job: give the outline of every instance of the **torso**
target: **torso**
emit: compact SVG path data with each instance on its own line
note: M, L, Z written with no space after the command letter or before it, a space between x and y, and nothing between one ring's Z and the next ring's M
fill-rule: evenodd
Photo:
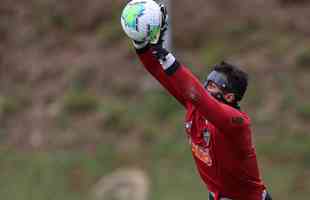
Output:
M265 188L265 187L260 179L257 165L255 149L254 149L251 138L251 132L249 127L242 130L230 130L236 133L225 133L212 124L193 107L191 107L187 113L185 121L185 127L189 141L191 146L192 152L196 165L201 177L208 187L209 190L215 192L220 192L223 196L232 198L234 197L240 199L246 195L248 200L251 199L260 199L260 194Z

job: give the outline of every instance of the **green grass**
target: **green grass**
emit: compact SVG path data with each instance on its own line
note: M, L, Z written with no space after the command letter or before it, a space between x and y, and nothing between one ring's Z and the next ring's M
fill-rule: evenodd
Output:
M120 132L125 133L129 131L130 129L134 128L136 121L134 120L137 116L134 115L136 109L132 106L127 105L122 103L118 100L117 99L113 99L113 100L106 101L101 104L100 109L99 109L103 116L102 125L102 129L114 131L112 132Z
M303 49L297 54L296 58L296 62L297 66L300 66L302 68L309 69L310 61L310 48L305 48Z
M201 49L201 59L200 59L204 65L209 67L219 63L220 62L228 58L231 53L231 51L225 41L215 40L210 40L205 46L205 47ZM206 70L206 68L202 68L205 70ZM192 70L196 70L198 69L194 69Z
M151 189L150 200L174 200L207 199L207 190L197 173L183 127L184 109L170 96L162 90L152 90L143 94L143 98L126 96L116 97L97 97L90 94L86 87L82 87L78 84L64 96L63 102L64 114L60 120L70 129L69 115L73 115L93 111L102 116L101 127L103 136L108 131L114 134L113 140L107 140L97 141L95 151L90 152L70 149L58 151L54 150L43 152L25 152L9 150L0 150L0 195L3 199L18 200L39 200L43 199L68 200L72 199L81 200L87 199L92 187L101 177L119 168L129 166L136 166L145 169L151 180ZM269 123L265 121L255 126L270 126L272 131L265 135L257 135L256 145L262 175L265 182L275 199L287 200L292 199L307 199L310 189L309 173L310 161L309 157L310 149L310 135L303 133L296 133L289 131L288 125L282 122ZM124 152L118 149L120 141L125 142L124 137L137 130L140 135L141 142L135 151ZM262 89L254 85L247 96L250 106L261 106L263 100L257 97L262 95ZM294 97L292 88L281 84L286 93ZM282 103L288 106L293 104L293 99L289 99ZM285 78L278 81L285 82ZM277 125L282 128L276 129ZM259 80L254 78L254 82Z
M197 199L207 198L207 190L197 174L186 139L184 132L178 132L170 133L162 130L155 140L141 148L144 150L135 155L128 154L128 158L124 159L124 155L118 151L112 144L103 143L98 145L95 152L91 153L69 150L65 151L43 152L17 152L6 150L0 152L0 193L2 198L16 200L25 200L54 199L60 200L71 199L86 199L92 187L100 177L105 175L120 167L129 166L134 163L134 166L142 166L147 172L150 177L152 182L150 199L176 200ZM283 138L279 135L270 141L259 140L257 146L260 165L264 180L275 199L306 199L309 190L306 186L310 184L306 176L303 177L309 167L309 159L308 159L310 139L307 135L292 140L288 135ZM301 179L305 186L299 184Z
M83 91L75 90L68 93L64 96L64 101L63 106L64 112L67 112L72 114L76 113L80 113L89 112L97 110L97 109L99 105L99 99L94 95L86 91Z
M144 146L142 151L135 155L127 154L128 158L124 159L124 155L114 149L106 144L101 144L93 155L82 151L36 152L31 153L11 152L6 151L1 153L0 190L1 197L5 199L20 200L25 200L54 199L60 200L71 199L86 199L92 185L94 185L99 178L118 168L134 164L134 166L144 166L151 179L151 192L150 199L179 200L207 198L207 191L195 169L194 163L191 157L190 150L183 133L170 134L165 132L161 132L153 143ZM299 189L298 179L308 168L301 160L306 158L297 157L293 160L288 152L294 152L298 155L307 152L306 143L300 147L294 143L297 141L286 141L277 148L274 147L279 145L276 141L264 154L260 153L258 154L264 179L275 199L302 199L306 198L309 191L307 187ZM258 149L263 148L259 145ZM305 180L307 185L309 181ZM294 196L298 194L298 198Z
M301 103L301 104L297 106L296 110L299 117L305 120L309 120L310 118L310 103Z
M261 165L260 166L264 180L273 195L274 199L307 199L307 195L309 192L309 178L308 171L310 162L309 161L309 156L310 137L308 134L302 133L289 132L284 129L279 130L274 132L271 138L270 136L264 138L262 137L257 140L257 145L258 157Z
M167 200L171 199L176 200L180 199L184 200L192 198L196 199L201 198L205 198L207 194L207 190L206 190L195 169L194 160L193 162L191 152L184 132L179 132L174 134L164 134L152 147L153 149L150 154L151 158L148 158L152 160L152 164L149 168L153 184L151 196L150 200L162 199Z
M98 25L98 26L96 29L96 33L98 40L99 41L101 45L105 45L114 43L120 40L125 36L123 33L121 25L119 22L121 13L118 15L113 16L111 20Z
M0 116L3 115L5 116L15 114L20 111L26 108L30 103L27 98L19 96L0 96Z
M87 193L90 185L94 183L96 178L110 171L114 168L113 164L117 162L113 157L111 146L103 145L98 149L98 152L93 156L81 151L67 151L45 152L30 152L26 153L10 151L2 151L0 157L1 157L0 166L1 171L0 174L0 194L3 199L21 200L52 199L62 200L69 199L82 199ZM114 159L114 163L110 161Z
M96 105L96 112L103 116L102 127L103 135L108 129L115 135L114 139L105 141L97 141L95 151L90 152L79 150L69 150L41 152L23 152L3 149L0 153L0 194L3 199L18 200L31 200L48 199L67 200L73 199L82 200L87 199L92 187L103 176L119 168L129 166L136 166L145 169L151 180L151 189L150 200L162 199L169 200L207 199L207 190L197 173L183 127L184 110L173 98L161 90L154 90L146 92L142 101L138 101L134 98L127 98L125 103L123 98L105 97L95 101L86 101ZM279 122L281 127L266 135L256 135L256 146L262 175L265 182L275 199L306 199L309 192L309 181L307 173L310 166L309 152L310 138L308 134L289 132L284 125ZM119 149L119 140L123 140L124 136L128 136L131 131L140 131L141 144L133 151L129 150L125 152ZM74 100L75 98L65 100L66 104L75 105ZM79 110L80 104L73 111ZM302 180L301 184L298 180Z
M238 39L239 40L252 34L258 31L261 29L261 25L256 21L252 20L249 20L241 23L239 22L237 23L227 24L227 26L225 26L223 30L226 36L227 36L231 39L237 40L235 39Z
M77 192L70 191L69 176L68 169L73 168L74 161L67 154L61 155L45 154L35 153L31 154L6 152L6 154L1 156L1 190L0 188L1 197L5 199L23 199L27 200L36 199L79 199L80 194Z

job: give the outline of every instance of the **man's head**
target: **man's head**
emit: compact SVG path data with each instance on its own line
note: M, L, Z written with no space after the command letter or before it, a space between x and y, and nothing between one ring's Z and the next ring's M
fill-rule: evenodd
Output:
M205 87L209 93L217 99L227 104L234 106L238 104L238 103L243 97L246 91L248 83L248 75L237 67L233 65L229 64L225 62L221 62L220 64L214 66L213 70L209 75L205 83Z

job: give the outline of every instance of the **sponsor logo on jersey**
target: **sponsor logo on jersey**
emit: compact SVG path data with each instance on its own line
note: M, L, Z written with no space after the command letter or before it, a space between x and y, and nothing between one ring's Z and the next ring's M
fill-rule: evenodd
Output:
M208 166L212 166L212 160L210 156L209 149L195 144L191 138L190 133L192 126L192 121L188 121L186 122L185 123L185 128L188 133L188 139L190 146L191 144L191 149L193 153L193 155L203 162ZM205 141L207 145L208 146L210 142L210 134L208 130L206 128L203 133L203 136ZM206 124L208 123L206 120Z
M208 148L204 148L200 146L195 144L192 141L192 151L195 156L196 157L203 162L208 166L212 166L212 160L210 155L209 150Z

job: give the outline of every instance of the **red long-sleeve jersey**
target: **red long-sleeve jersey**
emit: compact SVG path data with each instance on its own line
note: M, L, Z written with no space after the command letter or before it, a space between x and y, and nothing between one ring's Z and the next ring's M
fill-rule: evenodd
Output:
M265 187L260 178L254 145L253 146L250 126L251 122L247 114L239 110L220 102L210 95L196 77L183 65L173 60L174 63L168 63L174 68L172 73L168 73L164 66L153 56L151 47L142 51L138 51L138 55L144 66L186 109L185 128L190 143L193 156L200 176L207 186L209 191L214 193L216 198L223 197L240 200L262 200L262 193Z

